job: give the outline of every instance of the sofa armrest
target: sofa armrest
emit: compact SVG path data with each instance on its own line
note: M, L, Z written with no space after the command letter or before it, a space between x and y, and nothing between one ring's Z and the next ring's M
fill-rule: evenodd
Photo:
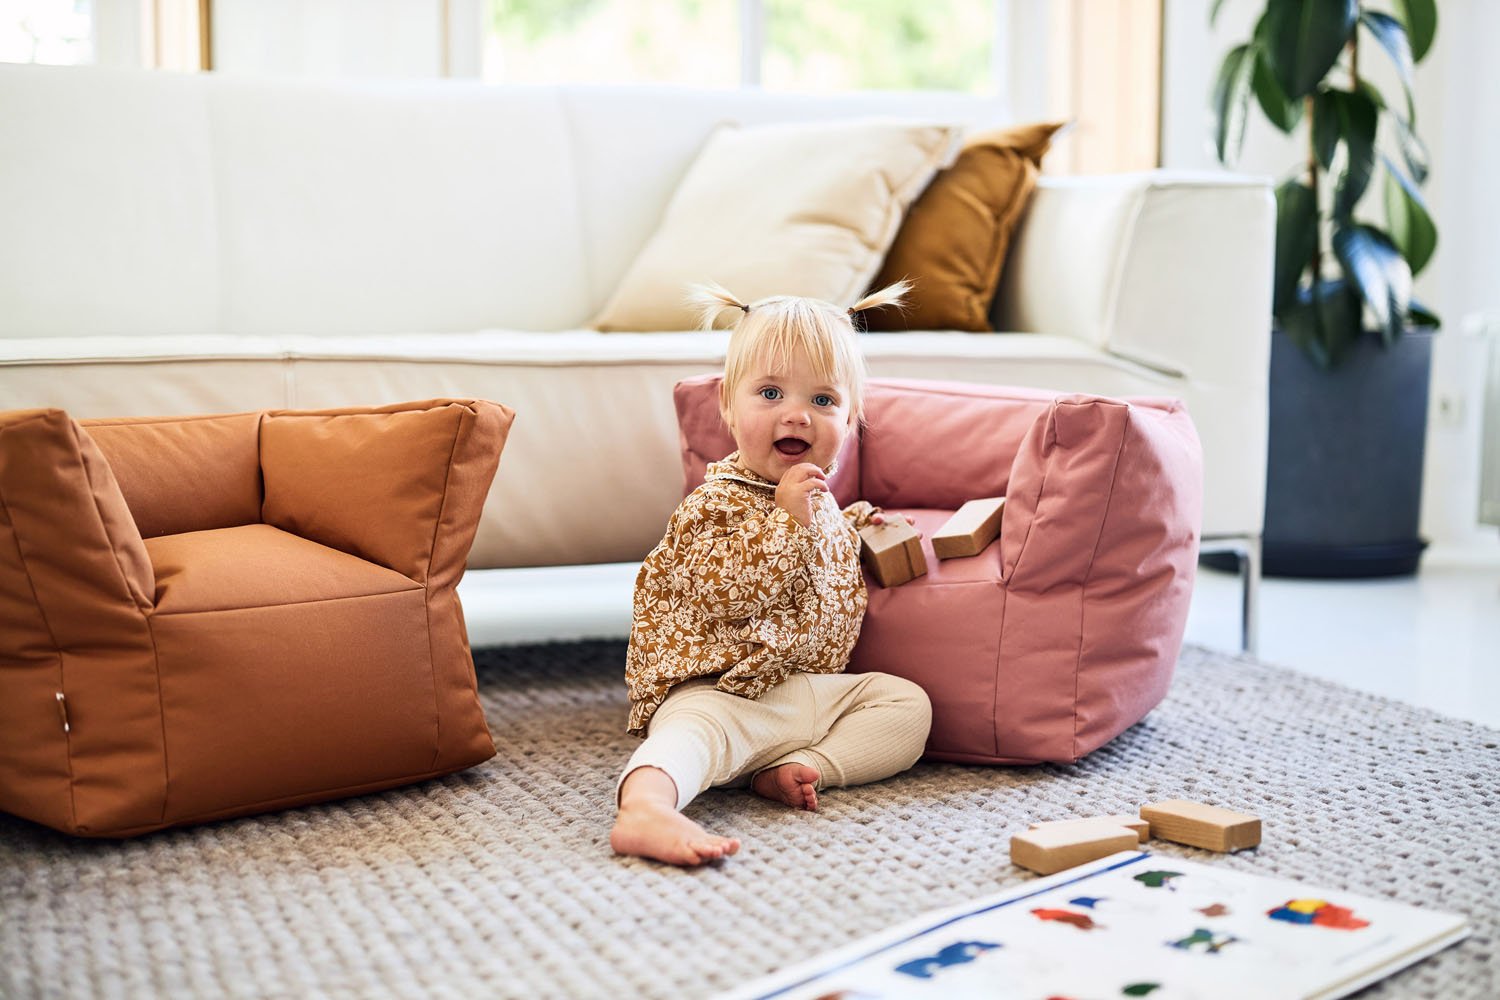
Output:
M270 411L261 418L260 451L265 496L262 514L263 522L394 570L432 589L458 583L514 414L506 406L479 400L433 400L380 407L309 411Z
M998 330L1063 334L1083 339L1134 363L1210 385L1240 385L1264 393L1269 357L1275 206L1269 180L1241 176L1155 171L1073 178L1042 178L1015 237L990 318Z

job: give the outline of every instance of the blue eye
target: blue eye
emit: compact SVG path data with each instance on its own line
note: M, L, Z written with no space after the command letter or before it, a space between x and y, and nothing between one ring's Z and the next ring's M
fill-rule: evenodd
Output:
M814 404L819 407L831 407L836 405L836 400L831 396L827 394L818 394L813 399Z
M781 392L778 388L769 386L761 389L758 394L762 397L769 401L774 401L781 398Z

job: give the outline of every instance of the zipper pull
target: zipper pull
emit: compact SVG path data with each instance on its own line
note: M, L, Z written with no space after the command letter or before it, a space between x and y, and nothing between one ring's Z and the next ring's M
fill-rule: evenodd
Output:
M56 693L56 701L63 732L70 733L70 726L64 693L60 691Z

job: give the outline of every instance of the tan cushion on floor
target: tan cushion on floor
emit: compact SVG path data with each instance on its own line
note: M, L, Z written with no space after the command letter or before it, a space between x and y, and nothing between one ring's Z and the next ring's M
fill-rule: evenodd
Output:
M940 172L913 205L871 287L878 288L905 278L914 282L904 310L886 309L866 313L867 329L874 331L931 330L989 331L987 313L998 286L1011 235L1034 190L1042 158L1061 123L1041 123L979 133L969 139L953 165Z
M721 127L711 137L679 185L660 224L592 326L605 331L661 331L694 329L699 319L685 301L686 287L693 282L717 281L747 301L771 295L809 296L848 306L858 299L876 272L908 206L954 153L959 134L956 127L873 120L766 125L752 128Z

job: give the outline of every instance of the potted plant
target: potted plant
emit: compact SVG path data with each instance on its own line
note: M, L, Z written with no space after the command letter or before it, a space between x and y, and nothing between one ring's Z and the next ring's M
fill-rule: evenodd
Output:
M1251 100L1277 130L1306 137L1306 156L1278 183L1270 395L1270 435L1263 565L1268 576L1370 576L1414 573L1424 544L1418 533L1431 337L1439 319L1411 297L1412 279L1432 258L1438 235L1420 190L1429 173L1428 152L1416 132L1412 68L1430 51L1437 24L1435 0L1393 0L1388 12L1354 0L1267 0L1250 39L1227 52L1212 93L1214 141L1219 162L1232 167L1243 145ZM1400 92L1384 94L1359 71L1370 42L1393 64ZM1373 184L1380 184L1383 226L1366 217L1362 199ZM1215 21L1224 0L1215 0L1209 18Z

